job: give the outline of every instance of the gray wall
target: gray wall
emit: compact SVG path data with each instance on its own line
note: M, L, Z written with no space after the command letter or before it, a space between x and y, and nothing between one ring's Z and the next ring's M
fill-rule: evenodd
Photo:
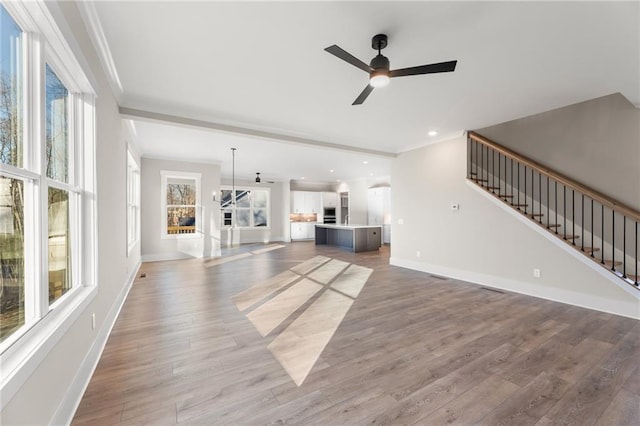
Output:
M141 170L141 237L142 241L141 252L143 261L175 259L194 257L208 257L220 255L220 224L219 203L213 201L213 193L218 200L220 185L220 165L143 158ZM199 238L161 238L161 230L163 217L161 213L161 170L195 173L201 173L201 198L203 222L202 233Z
M528 117L477 130L478 133L494 141L582 183L631 207L640 210L640 110L636 109L628 100L618 93Z
M85 310L57 342L2 411L2 424L46 425L66 419L66 415L72 411L82 395L101 345L100 336L106 338L120 301L138 267L140 259L139 249L135 249L127 257L126 226L126 142L117 105L79 14L77 7L72 1L48 5L66 37L72 36L77 43L76 52L86 58L89 67L85 71L95 78L97 95L96 108L96 137L98 242L98 293ZM91 313L96 315L96 329L91 329Z
M391 264L461 279L477 283L638 318L640 314L638 299L607 278L609 273L596 265L592 268L557 244L522 222L522 216L502 207L466 181L466 137L462 137L401 154L395 160L392 167L393 186L396 190L392 191L392 227ZM533 278L533 268L541 268L541 278ZM459 204L459 211L451 210L451 204Z
M290 180L290 189L293 191L299 191L322 192L335 192L335 186L329 183L323 183L309 182L298 180Z

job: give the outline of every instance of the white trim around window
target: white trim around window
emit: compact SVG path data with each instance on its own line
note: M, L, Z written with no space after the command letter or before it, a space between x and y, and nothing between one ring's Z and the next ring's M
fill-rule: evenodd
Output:
M201 187L201 174L188 172L161 170L161 190L160 194L161 198L160 211L160 234L162 239L176 239L201 238L203 230L202 218ZM167 190L170 179L192 181L195 186L195 204L171 205L167 205ZM195 229L185 231L189 233L169 233L168 212L168 208L179 209L194 209ZM175 226L178 228L187 228L187 226Z
M97 233L95 169L95 92L44 1L27 2L2 2L3 6L21 29L24 37L20 47L22 54L19 69L22 82L22 136L23 150L22 165L0 164L0 176L23 182L24 205L23 269L31 273L24 273L24 323L7 335L0 344L0 394L0 409L4 408L74 323L97 294ZM68 92L66 114L68 178L59 180L49 178L46 171L45 77L46 64L50 65ZM63 244L71 258L68 268L68 288L50 303L49 292L49 226L48 192L51 188L67 194L63 213L68 212L68 231L65 235Z
M127 224L127 255L129 256L134 247L139 243L140 239L140 172L138 164L130 150L131 149L127 149L127 174L126 178L127 190L127 210L126 214Z

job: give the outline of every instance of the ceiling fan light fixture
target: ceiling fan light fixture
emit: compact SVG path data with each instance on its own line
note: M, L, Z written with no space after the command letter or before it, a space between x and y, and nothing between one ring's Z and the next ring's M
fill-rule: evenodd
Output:
M378 88L388 86L390 79L388 74L388 70L374 70L370 75L370 79L369 84L373 87Z

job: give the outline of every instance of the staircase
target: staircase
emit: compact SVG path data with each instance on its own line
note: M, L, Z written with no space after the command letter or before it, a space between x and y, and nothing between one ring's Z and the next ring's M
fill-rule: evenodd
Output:
M638 247L639 243L638 224L640 220L640 213L602 194L568 178L473 132L468 132L467 149L467 179L521 213L609 271L634 288L640 288Z

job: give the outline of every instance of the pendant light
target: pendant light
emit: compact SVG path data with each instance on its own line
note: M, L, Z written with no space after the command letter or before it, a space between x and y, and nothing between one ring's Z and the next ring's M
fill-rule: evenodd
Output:
M236 148L231 148L232 154L232 192L231 196L232 210L232 220L231 227L235 229L236 221L236 202L235 179L235 156Z

